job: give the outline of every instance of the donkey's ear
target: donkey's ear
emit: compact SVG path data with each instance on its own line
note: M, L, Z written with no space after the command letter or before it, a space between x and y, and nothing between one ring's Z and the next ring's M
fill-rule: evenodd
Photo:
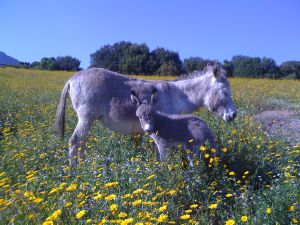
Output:
M130 96L131 100L133 104L138 106L142 103L141 102L138 98L133 90L132 89Z
M157 90L158 89L154 88L152 90L150 104L152 104L152 105L156 103L158 97L157 96Z
M212 67L212 71L215 78L219 78L220 76L220 72L221 70L220 65L216 64L215 63Z

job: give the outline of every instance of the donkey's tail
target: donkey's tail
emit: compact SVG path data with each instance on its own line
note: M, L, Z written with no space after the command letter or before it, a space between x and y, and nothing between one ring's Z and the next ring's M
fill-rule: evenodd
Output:
M64 87L61 93L60 101L58 106L56 115L55 128L58 133L62 138L64 137L65 125L65 113L66 97L70 87L69 80Z

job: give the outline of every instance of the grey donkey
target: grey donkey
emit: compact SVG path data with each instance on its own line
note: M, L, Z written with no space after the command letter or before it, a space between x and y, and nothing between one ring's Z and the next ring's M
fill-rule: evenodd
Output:
M83 160L84 147L91 127L96 120L100 121L104 127L123 133L131 134L143 132L138 119L135 115L137 105L133 105L130 99L130 91L133 90L137 93L140 99L145 99L150 97L152 88L155 88L160 96L155 105L156 109L162 112L172 114L192 113L201 107L205 107L212 112L219 115L226 121L231 121L236 117L237 112L231 96L230 84L220 66L219 65L209 66L203 71L197 73L182 80L172 81L153 81L134 78L126 76L101 68L92 68L78 72L68 80L63 89L57 111L55 127L63 138L64 134L66 100L69 92L72 105L78 117L78 122L70 139L69 158L71 166L76 165L78 161Z
M199 159L200 153L199 147L203 145L208 140L211 148L216 148L216 146L213 132L203 120L199 117L189 114L184 115L163 113L155 110L155 104L158 98L156 89L153 88L150 102L142 101L138 98L135 92L131 90L131 99L133 103L137 105L136 115L139 119L142 128L145 132L150 134L150 136L154 141L158 149L160 161L165 161L168 154L168 148L175 146L182 143L185 151L188 152L188 159L191 166L193 166L193 155L196 155Z

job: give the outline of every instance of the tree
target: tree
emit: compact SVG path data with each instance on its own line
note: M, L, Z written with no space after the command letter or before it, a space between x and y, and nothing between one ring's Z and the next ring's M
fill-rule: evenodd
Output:
M228 77L232 77L233 75L234 70L234 66L232 62L227 60L224 60L223 64L223 68L224 68L226 72Z
M149 49L146 44L140 44L142 45L135 44L131 44L125 49L123 49L123 56L120 60L119 65L119 70L121 73L132 74L146 74L148 71L147 66L147 62L149 58Z
M239 56L234 56L231 61L233 65L234 69L233 73L235 77L236 76L257 77L262 77L263 75L263 71L261 65L261 59L258 57L252 57L237 55Z
M39 69L40 67L40 62L36 61L35 61L30 64L30 68Z
M296 79L300 79L300 61L285 61L287 62L283 62L280 66L280 70L283 76L287 77L288 78Z
M72 71L76 71L80 70L80 60L77 59L70 56L65 56L61 57L61 56L56 58L57 69L60 70Z
M149 49L146 44L133 44L129 42L122 41L114 44L115 45L106 45L102 47L98 50L95 53L91 54L91 67L100 67L108 69L117 72L129 74L143 74L147 73L146 63L147 63L149 56Z
M156 71L151 71L157 74L164 75L179 75L181 72L182 65L182 61L181 61L178 53L176 52L171 51L164 48L157 48L153 50L152 53L157 63L157 66ZM166 68L171 68L172 66L172 69L168 70L173 72L171 74L167 74L164 72L161 71L167 71Z
M105 45L99 50L92 54L91 55L91 67L102 67L117 72L119 68L119 58L118 54L115 54L113 47L110 45Z
M158 71L158 74L161 75L170 75L172 76L181 74L180 73L180 71L177 66L173 61L167 61L169 62L164 62L160 67Z
M58 66L54 57L50 57L50 58L45 57L43 58L42 58L39 65L39 69L46 70L57 70L58 68Z
M182 63L178 53L162 48L158 48L150 52L148 46L145 44L138 44L122 41L124 42L119 42L112 45L106 45L102 47L94 53L91 54L91 67L101 67L117 72L128 74L158 74L165 75L166 68L169 67L168 71L173 73L168 75L178 75L181 73ZM163 68L159 67L163 66Z
M217 62L218 61L212 60L204 59L200 57L189 57L191 58L184 59L183 66L183 71L186 73L191 73L195 71L199 71L204 69L207 65L208 64L213 64Z
M280 76L280 72L279 68L276 63L274 59L264 57L264 58L261 59L261 67L263 75L263 77L270 78L279 78Z

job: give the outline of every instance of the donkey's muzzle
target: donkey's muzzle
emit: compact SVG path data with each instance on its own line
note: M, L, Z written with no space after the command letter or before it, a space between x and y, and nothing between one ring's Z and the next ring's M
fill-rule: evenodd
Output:
M237 115L237 111L233 111L229 113L225 113L223 116L223 120L227 122L233 121L236 117Z

